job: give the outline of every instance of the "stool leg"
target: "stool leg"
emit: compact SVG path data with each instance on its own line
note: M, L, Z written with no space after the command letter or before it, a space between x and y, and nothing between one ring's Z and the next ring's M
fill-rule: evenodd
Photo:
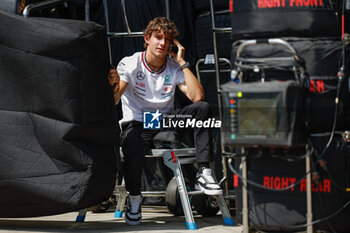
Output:
M123 179L122 183L123 184L116 187L116 191L117 191L119 195L116 208L114 217L117 218L121 218L123 215L123 213L125 205L127 194L127 192L125 188L124 179Z
M223 217L224 223L224 224L229 225L234 225L234 222L232 218L226 203L223 197L223 195L216 195L214 196L217 201L218 204Z
M174 175L176 179L177 184L181 202L186 220L186 224L188 229L191 230L196 230L197 228L194 220L192 211L187 192L186 186L184 180L183 175L180 164L173 151L165 151L163 154L163 158L165 165L167 165L174 173Z
M76 216L76 221L74 222L84 222L85 220L86 215L87 211L87 209L83 209L81 210L80 210L77 217Z

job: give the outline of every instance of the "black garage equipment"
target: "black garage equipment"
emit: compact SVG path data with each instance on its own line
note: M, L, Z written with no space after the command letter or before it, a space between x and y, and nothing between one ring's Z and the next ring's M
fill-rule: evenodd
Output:
M279 39L264 39L262 40L253 40L239 41L235 44L239 44L234 60L234 66L231 72L232 82L222 85L222 91L224 107L223 112L224 126L221 131L222 141L225 146L232 147L242 147L242 177L243 183L242 196L243 207L242 205L244 233L249 231L248 210L247 175L247 168L245 151L249 151L250 146L261 150L264 148L284 148L303 147L306 143L304 129L303 109L302 107L304 90L308 83L308 77L305 72L305 68L302 60L298 55L296 51L290 44L283 40ZM289 55L273 57L242 57L242 51L248 47L258 46L262 44L275 44L279 45L279 49L286 50ZM312 217L311 208L311 189L310 162L309 154L305 155L306 167L307 199L308 219L308 223Z
M298 52L299 56L305 60L305 65L310 77L308 92L304 101L307 125L306 129L309 133L307 143L310 148L310 152L306 154L300 153L293 155L293 149L275 148L249 148L237 149L244 157L235 159L236 171L240 170L236 178L241 177L242 182L242 200L237 196L237 211L242 210L244 231L249 232L249 225L259 230L274 231L293 231L307 228L307 232L313 232L313 226L321 230L326 229L333 232L350 232L348 223L349 197L346 182L349 172L347 168L349 151L348 152L347 131L349 124L349 98L347 85L342 85L346 80L349 63L345 58L347 52L345 47L349 42L349 37L344 31L348 27L349 19L345 10L349 5L349 1L338 0L322 1L282 1L252 0L236 1L230 0L230 7L232 26L232 40L240 39L282 37L287 40ZM248 53L257 56L273 57L281 53L271 46L265 55L260 47ZM261 79L261 73L253 71L241 77L244 82ZM282 71L274 72L266 72L264 77L277 79ZM301 173L291 178L297 180L293 185L286 185L286 181L294 175L295 170ZM301 162L305 157L306 163L306 170ZM249 201L247 191L247 183L249 183ZM343 135L343 140L339 140L339 134ZM246 165L249 158L249 172ZM328 174L322 177L322 171ZM283 195L275 191L284 191ZM303 192L292 192L298 189ZM234 43L232 52L236 50ZM305 192L308 197L305 202ZM233 71L235 77L238 72ZM284 164L282 160L289 161Z
M266 40L254 40L242 41L238 48L234 61L234 67L231 73L232 82L222 85L223 103L223 120L222 141L225 145L249 147L250 146L277 146L281 147L302 146L305 142L304 130L305 128L302 106L306 80L305 71L301 60L293 47L288 43L280 39L270 39ZM257 58L241 57L241 53L246 47L253 46L258 46L265 43L280 45L282 49L286 49L291 53L290 56L281 57ZM277 77L270 77L268 73L272 70L279 70L285 72L289 72L287 78L294 78L294 80L287 80L281 71ZM242 78L250 71L253 71L260 81L256 82L252 82L249 78ZM246 83L241 82L245 79Z
M241 39L294 37L336 37L340 38L341 32L343 0L312 0L308 1L288 0L279 0L275 1L265 0L248 0L238 1L230 0L231 23L232 29L232 39L237 40ZM345 18L348 22L348 17Z
M258 229L265 232L274 232L301 231L307 227L306 220L306 203L305 196L307 185L306 186L304 156L282 156L275 152L261 151L255 151L248 155L247 169L249 220L249 226L254 229ZM320 156L329 140L329 135L312 135L310 138L310 144L314 149L314 153L311 159L311 165L312 169L311 178L313 220L314 230L322 232L349 232L350 226L349 220L350 216L349 208L350 198L348 187L350 169L349 165L350 147L349 141L342 137L340 133L336 133L325 155L321 159ZM242 217L242 182L238 181L235 186L236 194L236 221L241 223ZM234 168L230 167L238 177L242 177L241 158L236 158Z
M0 92L1 96L0 107L1 130L0 139L0 217L24 217L57 214L82 209L96 204L108 198L114 187L116 164L113 146L116 135L114 129L113 98L108 83L102 78L107 76L109 64L106 33L103 27L91 22L56 19L28 18L0 11Z
M347 85L341 85L345 81L342 66L342 46L340 41L327 38L288 38L289 43L296 48L300 56L304 58L310 78L309 92L305 101L307 111L313 113L309 118L309 130L311 134L307 142L314 153L311 160L311 168L306 174L312 173L311 192L323 192L322 197L312 194L314 218L309 210L307 222L305 225L305 208L299 203L307 187L306 176L301 167L297 169L301 172L297 175L288 174L288 169L280 171L274 167L285 166L275 158L280 158L279 160L296 161L304 159L307 155L291 156L291 151L285 150L278 152L276 148L272 150L256 150L255 156L250 150L246 150L249 160L249 179L242 182L249 182L256 177L253 173L260 172L263 168L266 177L270 177L270 181L278 185L271 188L280 190L278 183L282 177L285 183L288 176L298 177L296 187L304 192L290 192L291 196L280 200L279 204L274 206L272 199L277 198L273 192L265 193L261 196L257 193L255 184L249 188L251 193L249 197L255 199L249 199L249 217L251 225L259 229L270 230L292 230L298 228L312 228L312 224L319 229L330 229L335 228L337 232L348 232L349 228L346 221L347 215L347 209L349 204L345 181L349 173L348 166L348 157L344 155L349 154L346 129L349 125L348 102L349 98ZM317 172L322 174L322 170L329 173L322 182L326 182L329 189L323 190L318 185ZM261 46L246 53L254 57L262 54L266 55L266 47ZM246 72L242 79L247 82L247 77L256 80L260 80L261 74L253 72ZM322 202L332 203L334 199L339 200L331 210L320 212L325 204L318 204ZM285 221L283 215L279 214L280 207L290 209L290 221ZM268 57L281 54L274 47L268 47ZM276 74L270 71L266 72L265 78L270 77L279 78L281 71ZM294 200L296 209L286 207ZM237 210L241 204L243 200L237 199ZM241 172L247 175L248 171L243 166ZM267 163L261 161L265 159L271 163L266 169ZM263 212L259 210L261 206L267 207ZM343 135L343 141L339 139L339 134ZM322 144L320 143L318 138L322 138ZM255 160L251 156L261 158ZM247 211L247 204L243 210ZM290 223L282 227L283 223ZM269 156L275 159L268 160ZM340 166L330 165L336 163ZM328 162L323 162L324 157ZM258 184L264 184L259 180ZM291 214L297 211L297 215ZM245 156L242 165L245 163ZM345 64L349 63L345 59ZM318 166L322 167L320 171ZM311 194L308 195L311 200ZM299 166L303 164L299 162ZM275 209L278 205L282 205Z

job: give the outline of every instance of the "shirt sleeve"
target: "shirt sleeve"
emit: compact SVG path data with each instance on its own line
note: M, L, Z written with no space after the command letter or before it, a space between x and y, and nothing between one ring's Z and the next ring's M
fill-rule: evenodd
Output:
M117 67L117 71L120 77L120 80L125 81L123 82L129 83L129 73L127 67L127 62L125 58L123 58L119 63Z

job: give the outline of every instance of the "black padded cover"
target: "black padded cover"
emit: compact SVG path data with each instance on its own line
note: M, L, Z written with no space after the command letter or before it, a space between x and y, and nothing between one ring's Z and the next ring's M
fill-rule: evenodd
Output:
M272 0L231 0L230 7L231 16L232 36L233 39L270 37L293 36L313 37L322 36L340 36L341 30L341 8L342 0Z
M115 180L115 157L113 151L115 125L113 121L113 97L106 78L109 66L105 29L97 24L80 21L34 18L25 18L0 11L0 209L0 217L17 217L46 215L66 212L91 206L108 198L113 189Z
M283 151L289 154L287 161L285 155L281 156L280 152L274 150L261 152L259 157L257 153L252 151L247 159L248 179L265 187L277 190L299 182L295 187L285 191L272 191L259 188L249 184L248 187L248 205L250 226L257 229L267 232L299 232L307 227L296 228L292 226L303 225L306 223L306 190L305 169L305 161L303 156L303 152L291 152ZM312 199L313 221L325 218L330 216L343 207L350 199L350 195L345 191L345 187L349 187L348 183L350 172L350 147L349 143L345 143L339 135L336 135L333 140L323 158L325 162L325 170L318 165L312 172ZM328 232L350 232L350 207L348 206L327 221L317 222L314 226L314 231L321 230ZM235 189L236 199L236 222L242 222L242 184L240 179L238 185ZM317 152L321 153L329 139L329 135L325 137L311 137L311 141ZM235 159L235 166L237 171L242 172L240 159ZM317 160L315 155L312 160Z

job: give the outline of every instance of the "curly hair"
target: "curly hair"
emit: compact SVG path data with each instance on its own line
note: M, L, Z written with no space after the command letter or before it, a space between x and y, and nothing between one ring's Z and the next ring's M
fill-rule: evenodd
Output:
M153 32L162 32L165 34L171 34L169 35L173 38L176 38L179 34L179 32L174 22L171 20L165 17L157 17L150 21L148 25L144 31L144 35L146 35L150 38L151 37ZM147 48L147 43L144 43L144 47Z

